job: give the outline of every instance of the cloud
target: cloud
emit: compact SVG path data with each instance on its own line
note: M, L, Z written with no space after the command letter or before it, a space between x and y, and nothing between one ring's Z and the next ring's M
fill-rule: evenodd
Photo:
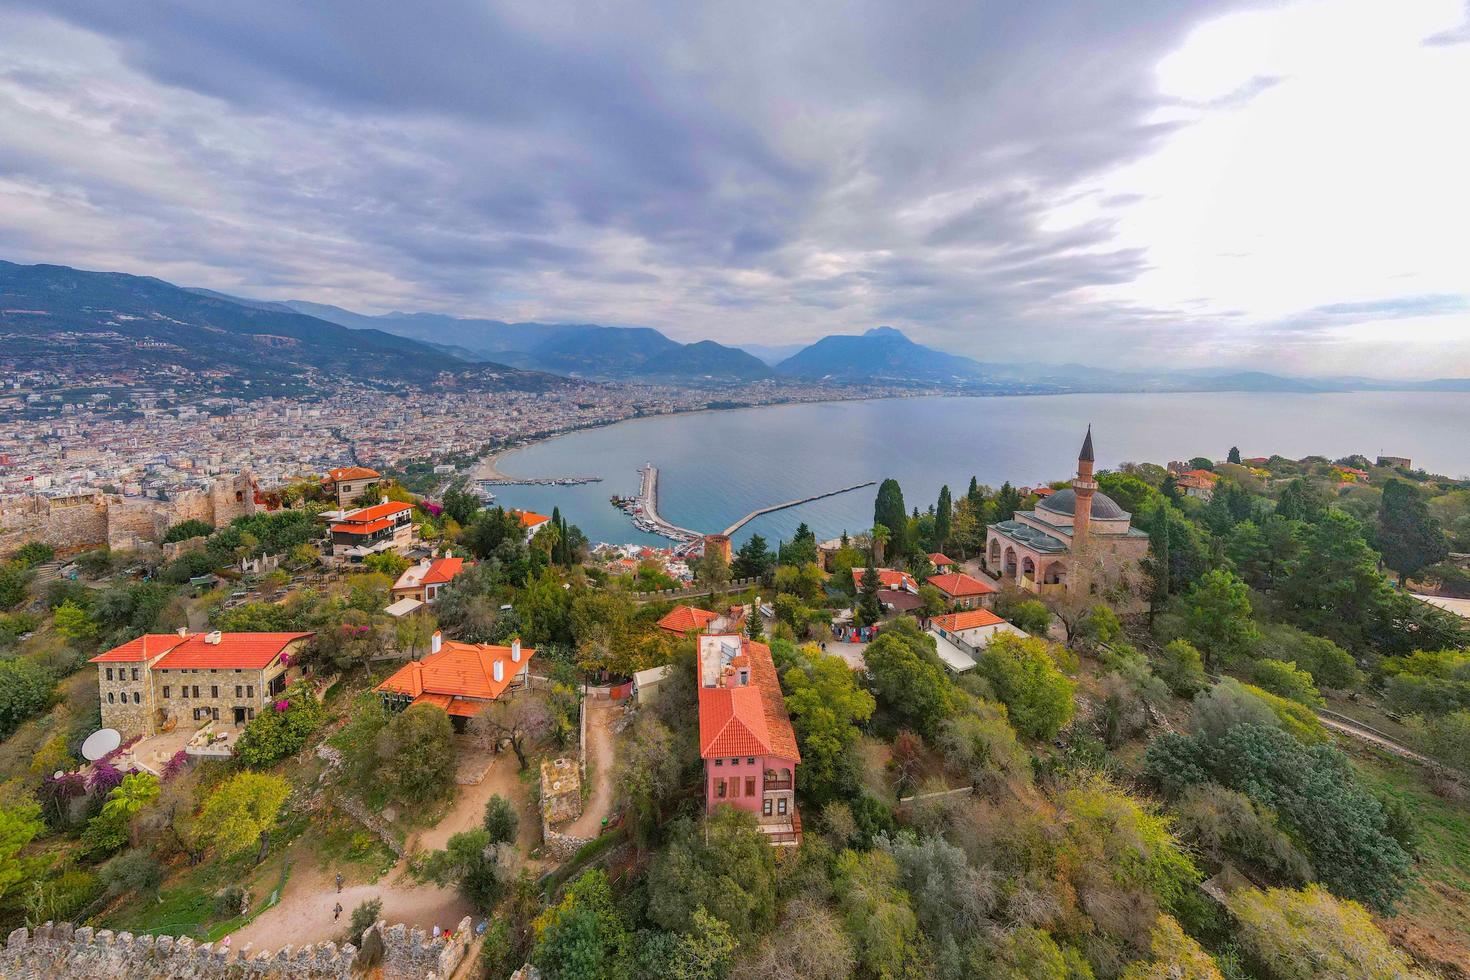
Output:
M1407 235L1418 221L1438 248L1460 187L1455 156L1413 173L1413 221L1394 202L1399 174L1376 172L1425 149L1427 116L1459 75L1442 64L1461 11L1435 3L1394 5L1398 24L1386 31L1357 3L1260 9L1248 1L894 6L885 2L593 5L535 0L433 3L162 0L144 6L33 0L0 11L0 253L12 259L125 270L252 295L316 300L364 310L421 309L503 318L652 324L679 338L784 343L891 322L919 339L980 357L1120 363L1151 356L1212 363L1221 356L1259 357L1273 335L1321 333L1365 320L1324 310L1470 292L1431 248L1348 247L1343 242ZM1326 166L1328 194L1297 216L1268 163L1283 153L1300 161L1279 168L1295 182ZM1357 117L1410 145L1403 153L1334 158ZM1329 101L1343 64L1373 64L1387 52L1386 67ZM1298 139L1315 112L1326 137L1316 153ZM1291 289L1279 282L1285 248L1299 250ZM1322 222L1331 203L1360 222ZM1307 247L1337 241L1316 269Z

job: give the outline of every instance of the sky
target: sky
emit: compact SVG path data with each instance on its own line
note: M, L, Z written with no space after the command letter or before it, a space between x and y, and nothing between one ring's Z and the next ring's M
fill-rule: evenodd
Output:
M784 345L891 324L918 341L986 360L1077 362L1114 367L1258 368L1289 373L1423 377L1470 376L1470 18L1465 0L939 2L594 3L589 0L313 0L153 0L145 5L66 0L0 0L0 259L132 272L257 298L313 300L365 312L423 310L506 319L652 325L677 339Z

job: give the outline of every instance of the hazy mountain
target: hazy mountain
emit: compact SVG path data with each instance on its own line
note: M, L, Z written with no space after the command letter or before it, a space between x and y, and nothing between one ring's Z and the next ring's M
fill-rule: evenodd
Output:
M740 348L756 357L768 365L775 366L805 348L808 345L802 344L768 345L754 344L741 344Z
M767 364L744 350L725 346L712 341L699 341L656 356L643 364L642 375L649 377L753 381L771 377L774 373Z
M449 368L507 380L526 374L498 364L457 365L423 343L377 330L353 330L272 304L247 304L217 294L184 289L159 279L117 273L84 271L56 265L20 265L0 260L0 331L10 335L17 351L40 360L50 357L88 358L100 368L183 368L191 372L222 372L232 378L280 383L313 372L349 378L429 382ZM518 379L541 387L550 379L527 377Z
M778 364L775 369L779 374L816 380L849 381L896 381L936 383L940 384L982 380L985 376L985 366L969 358L936 350L911 341L902 332L890 327L876 327L859 336L839 335L825 337Z

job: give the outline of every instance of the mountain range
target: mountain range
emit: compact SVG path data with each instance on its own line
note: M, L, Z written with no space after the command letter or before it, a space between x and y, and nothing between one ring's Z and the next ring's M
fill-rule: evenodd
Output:
M284 386L314 372L364 380L422 383L444 377L457 384L541 389L567 378L694 384L750 382L771 379L859 385L908 386L994 393L1213 391L1308 392L1374 390L1470 390L1470 379L1391 381L1360 377L1298 378L1251 371L1118 371L1073 364L984 362L918 344L893 327L875 327L859 335L832 335L805 346L737 348L709 340L681 344L653 328L561 323L513 322L430 313L362 314L322 303L247 299L199 288L182 288L156 278L0 261L0 333L7 354L22 363L83 356L99 364L174 366L197 372L220 372Z

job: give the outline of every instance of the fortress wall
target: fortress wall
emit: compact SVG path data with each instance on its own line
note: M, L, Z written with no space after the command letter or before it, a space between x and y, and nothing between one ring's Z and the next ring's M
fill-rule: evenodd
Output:
M196 943L188 938L137 936L128 933L47 923L31 931L23 928L13 931L0 955L0 980L194 980L247 980L251 978L301 978L305 980L345 980L369 965L357 947L326 942L294 949L290 945L275 951L254 949L248 944L236 950L217 943ZM381 949L380 975L386 980L419 980L448 977L465 957L471 934L471 919L464 917L451 939L427 937L423 930L379 923L364 931L362 946Z

